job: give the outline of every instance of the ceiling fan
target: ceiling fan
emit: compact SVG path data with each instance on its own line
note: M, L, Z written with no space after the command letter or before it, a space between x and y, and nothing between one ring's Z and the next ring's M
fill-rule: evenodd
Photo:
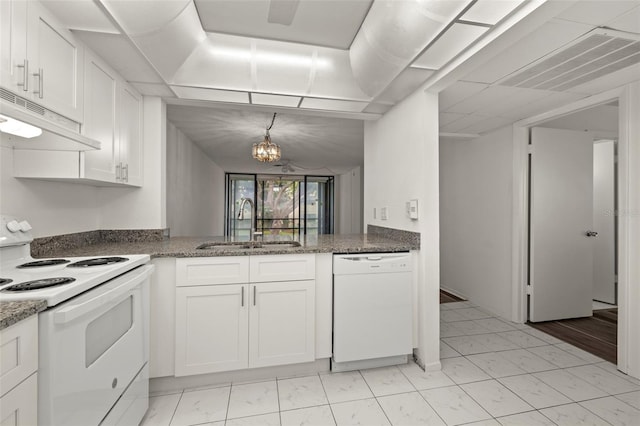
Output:
M275 23L285 25L291 25L298 7L299 0L271 0L268 15L267 21L270 23Z
M278 164L274 164L271 166L278 167L282 167L281 171L283 172L281 173L291 173L296 171L298 169L295 169L292 165L291 160L284 160L280 163Z

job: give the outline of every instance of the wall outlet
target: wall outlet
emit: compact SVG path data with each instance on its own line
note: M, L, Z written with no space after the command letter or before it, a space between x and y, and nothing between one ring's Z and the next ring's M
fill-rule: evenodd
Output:
M381 210L381 220L388 220L388 208L386 207L382 207Z

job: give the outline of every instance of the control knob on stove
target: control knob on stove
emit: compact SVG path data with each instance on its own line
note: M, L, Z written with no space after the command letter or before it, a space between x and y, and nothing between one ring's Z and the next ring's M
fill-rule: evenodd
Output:
M19 224L16 220L12 220L6 224L7 229L11 232L14 233L20 231L21 229L20 222Z
M20 230L20 231L25 232L31 231L32 227L26 220L19 222Z

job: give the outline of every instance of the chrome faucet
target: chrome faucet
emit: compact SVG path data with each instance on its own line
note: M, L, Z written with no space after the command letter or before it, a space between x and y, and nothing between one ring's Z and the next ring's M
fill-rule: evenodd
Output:
M252 217L250 228L250 241L254 241L255 233L255 228L257 224L255 216L255 206L253 200L250 198L241 197L241 202L239 208L238 219L244 219L245 206L248 202L251 207L251 211Z

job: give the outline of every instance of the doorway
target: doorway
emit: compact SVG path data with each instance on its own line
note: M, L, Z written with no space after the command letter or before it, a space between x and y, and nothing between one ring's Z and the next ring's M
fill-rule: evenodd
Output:
M617 234L618 274L618 301L617 359L618 369L635 377L639 374L638 347L640 340L637 334L638 314L630 308L634 298L640 287L632 278L636 272L633 259L636 249L631 243L635 235L633 216L629 214L636 202L636 181L632 179L631 167L637 160L633 141L637 134L634 116L638 109L637 96L640 86L636 85L628 85L587 98L543 114L518 122L514 124L514 167L515 193L513 208L514 217L513 226L513 285L512 289L513 305L513 319L520 321L527 321L529 295L527 294L529 279L529 220L528 189L530 182L528 172L528 145L530 128L534 127L554 119L564 117L574 113L618 101L619 117L617 191L619 211L615 212L618 220Z

